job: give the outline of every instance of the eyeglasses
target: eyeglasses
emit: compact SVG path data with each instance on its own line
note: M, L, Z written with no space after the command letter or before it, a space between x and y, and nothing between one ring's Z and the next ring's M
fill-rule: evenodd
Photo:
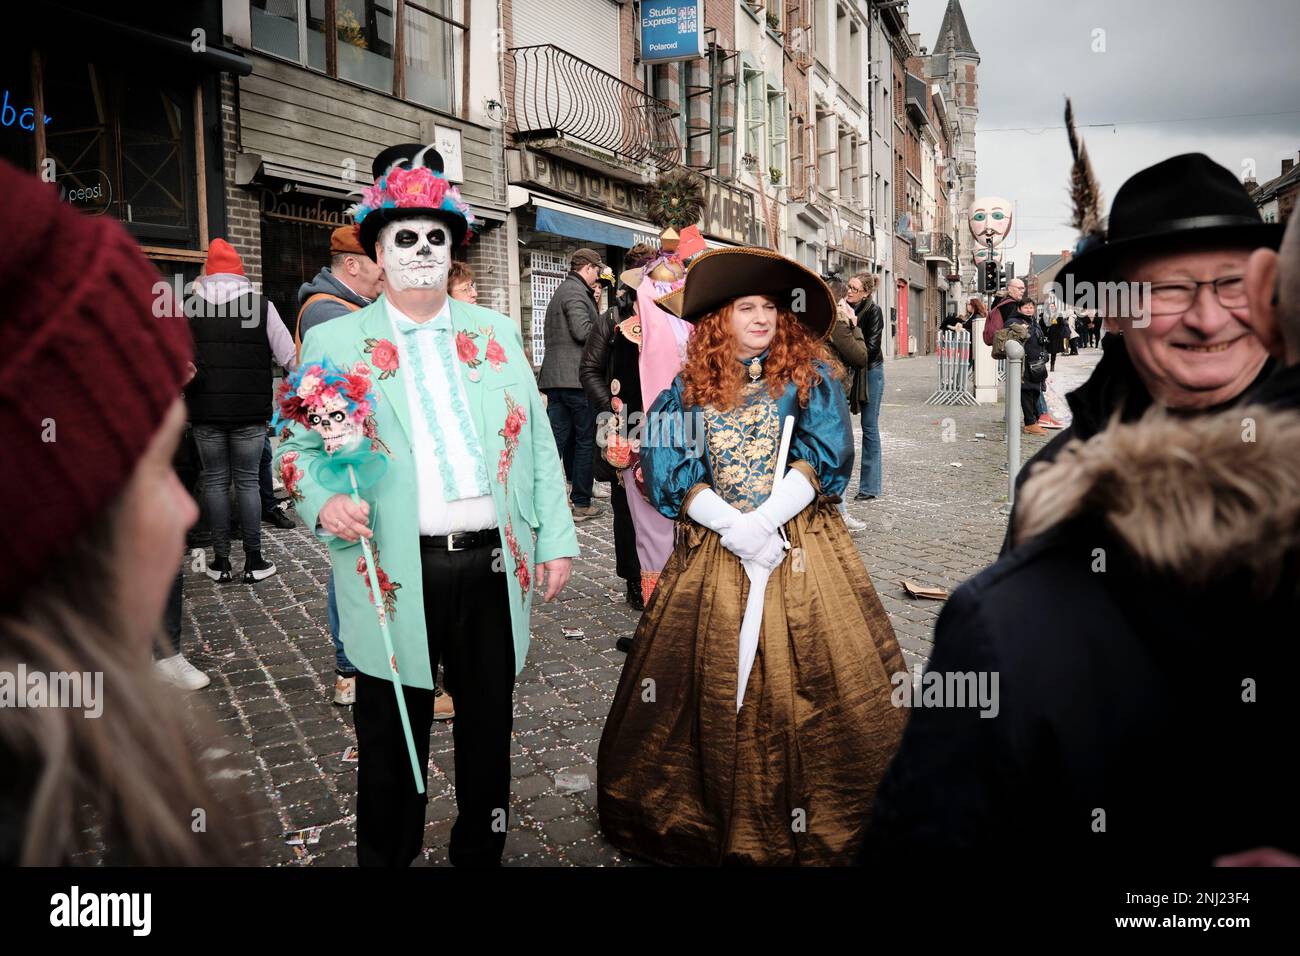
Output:
M1212 286L1217 302L1225 309L1241 308L1247 305L1246 284L1242 275L1219 277L1215 280L1153 283L1149 287L1150 315L1169 315L1183 313L1192 307L1199 293L1200 286Z
M865 291L862 286L855 286L851 284L847 286L847 291L853 293L861 293Z

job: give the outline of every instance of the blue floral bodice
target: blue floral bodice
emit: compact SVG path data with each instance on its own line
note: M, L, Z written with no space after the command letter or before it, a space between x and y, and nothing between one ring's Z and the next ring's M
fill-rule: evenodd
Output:
M687 491L699 482L707 482L719 496L743 512L754 510L770 495L784 418L794 415L796 419L787 464L804 459L818 475L822 495L841 495L848 483L853 463L853 443L849 412L840 381L830 377L830 367L818 363L822 381L811 389L807 408L800 408L796 386L792 381L778 397L771 397L763 379L745 384L740 404L726 411L683 404L683 386L680 376L653 402L642 438L641 459L647 497L664 516L676 519Z

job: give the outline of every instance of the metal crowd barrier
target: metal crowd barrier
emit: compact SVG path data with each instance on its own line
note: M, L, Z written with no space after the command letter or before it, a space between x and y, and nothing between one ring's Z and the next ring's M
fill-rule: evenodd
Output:
M971 357L971 341L969 332L961 329L939 332L937 349L939 376L939 388L925 401L925 405L976 405L973 392Z

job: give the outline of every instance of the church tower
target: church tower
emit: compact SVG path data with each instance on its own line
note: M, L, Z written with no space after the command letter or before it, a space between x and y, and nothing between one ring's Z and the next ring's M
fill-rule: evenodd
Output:
M953 146L957 169L944 172L954 184L952 208L956 237L956 253L963 295L974 295L978 284L975 265L971 257L974 245L966 220L975 199L976 179L976 152L975 129L978 118L978 68L980 57L971 37L959 0L949 0L927 68L931 81L940 84L946 101L951 104L956 127L953 131Z

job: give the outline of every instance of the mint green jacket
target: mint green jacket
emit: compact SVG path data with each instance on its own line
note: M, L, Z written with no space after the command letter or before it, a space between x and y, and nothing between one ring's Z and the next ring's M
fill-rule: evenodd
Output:
M493 564L505 574L513 631L516 674L522 669L529 644L529 622L536 563L578 555L576 535L565 492L565 479L554 438L518 329L508 316L477 306L450 299L454 345L474 427L485 456L503 545ZM362 494L371 504L372 545L382 574L380 585L402 684L432 689L422 590L416 469L410 434L411 424L404 379L407 369L399 367L383 296L369 306L312 328L303 342L301 365L306 366L326 359L347 370L362 361L370 366L377 397L371 434L389 459L386 474ZM292 421L282 431L275 462L303 520L328 545L333 567L342 638L348 658L361 672L378 678L390 677L376 608L372 601L360 542L349 543L317 527L318 513L333 493L313 479L312 465L325 455L319 434Z

